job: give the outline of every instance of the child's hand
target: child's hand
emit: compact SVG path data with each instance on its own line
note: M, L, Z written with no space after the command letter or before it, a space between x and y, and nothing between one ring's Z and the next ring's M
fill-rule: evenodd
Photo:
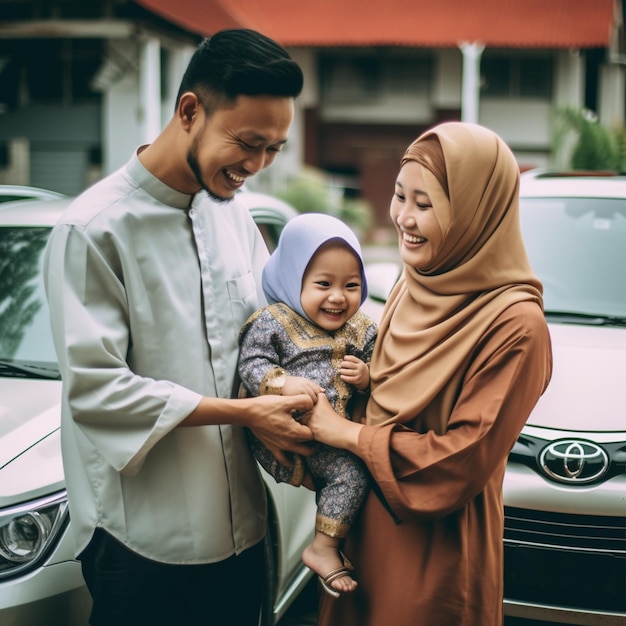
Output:
M354 355L346 355L340 364L340 377L343 381L353 385L361 391L367 389L370 383L370 377L368 365Z
M287 375L281 389L282 395L287 396L303 394L307 394L312 399L314 403L317 401L318 395L324 391L319 385L303 377Z

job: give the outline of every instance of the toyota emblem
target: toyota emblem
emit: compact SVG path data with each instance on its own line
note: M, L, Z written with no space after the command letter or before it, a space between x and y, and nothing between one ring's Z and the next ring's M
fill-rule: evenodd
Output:
M600 446L588 441L576 439L563 439L551 443L542 449L539 458L540 466L547 476L560 482L572 484L584 484L597 480L608 471L609 463L609 456Z

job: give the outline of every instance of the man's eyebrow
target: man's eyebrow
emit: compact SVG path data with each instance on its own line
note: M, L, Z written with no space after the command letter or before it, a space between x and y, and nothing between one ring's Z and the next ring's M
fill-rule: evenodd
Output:
M248 134L243 131L242 136L245 136L247 140L252 141L267 142L267 138L264 136L253 132ZM279 145L279 144L283 145L287 143L288 139L286 138L272 143L271 145Z

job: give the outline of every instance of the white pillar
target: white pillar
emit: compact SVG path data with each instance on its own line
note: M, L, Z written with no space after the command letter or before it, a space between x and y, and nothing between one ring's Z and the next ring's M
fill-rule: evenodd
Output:
M463 42L459 46L462 52L463 56L462 89L462 122L478 123L479 118L480 82L480 62L481 56L484 50L484 45L476 42L471 43Z
M169 50L169 62L166 66L167 73L165 76L165 83L166 87L162 104L161 120L162 128L168 123L174 113L175 103L181 81L193 54L196 48L192 46L186 46Z
M147 38L141 42L139 75L140 81L140 103L141 143L149 143L154 140L161 130L161 89L160 44L157 38Z
M598 116L600 123L609 128L615 128L623 126L625 119L624 115L626 98L625 66L621 64L600 65L599 98Z
M584 107L585 69L584 59L579 50L565 50L557 52L557 67L555 81L555 91L553 101L555 108L567 107L580 108Z

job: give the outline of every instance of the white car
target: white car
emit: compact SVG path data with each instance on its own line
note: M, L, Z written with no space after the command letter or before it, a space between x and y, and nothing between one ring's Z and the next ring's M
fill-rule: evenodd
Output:
M48 200L64 198L64 194L50 190L30 186L18 185L0 184L0 203L9 202L20 200L38 199L43 200Z
M41 275L41 256L51 228L72 199L33 201L22 200L0 204L0 625L5 626L87 626L91 599L83 582L79 563L74 560L61 456L60 429L61 382L52 341ZM313 575L301 562L301 552L312 538L315 515L314 494L306 489L277 483L265 474L268 495L269 525L266 546L269 562L269 580L264 599L263 626L274 625ZM242 191L241 195L272 248L285 222L295 214L295 210L281 201L263 194Z
M543 283L545 310L553 345L554 367L551 383L530 416L510 456L504 482L505 520L505 614L510 617L564 624L615 626L626 624L626 176L559 174L534 170L521 176L520 212L523 235L533 268ZM367 268L370 297L364 308L376 320L401 269L396 262L379 262Z

